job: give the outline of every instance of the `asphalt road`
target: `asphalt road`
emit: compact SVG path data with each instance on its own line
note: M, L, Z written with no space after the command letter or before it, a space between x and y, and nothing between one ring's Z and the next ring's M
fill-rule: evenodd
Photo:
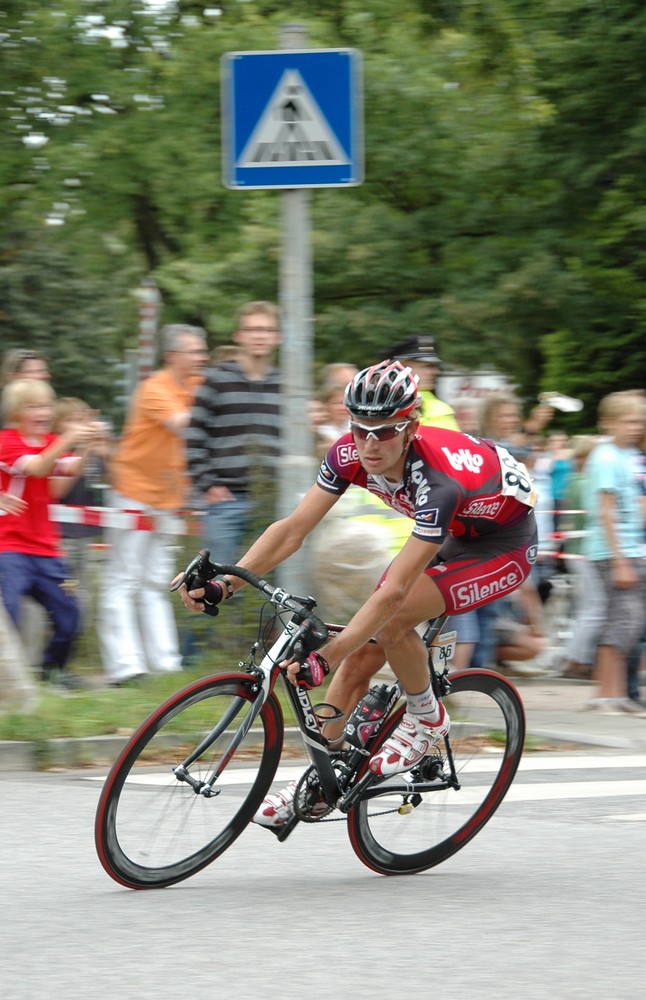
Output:
M343 823L298 828L282 846L267 832L251 826L227 854L193 879L167 890L132 892L113 883L98 864L93 845L93 817L100 786L100 771L0 774L1 932L0 994L4 1000L31 1000L42 997L134 1000L331 998L458 997L462 1000L510 998L633 1000L642 994L646 966L643 919L646 884L646 755L599 752L527 757L506 802L483 832L460 853L425 875L388 879L369 872L352 852Z

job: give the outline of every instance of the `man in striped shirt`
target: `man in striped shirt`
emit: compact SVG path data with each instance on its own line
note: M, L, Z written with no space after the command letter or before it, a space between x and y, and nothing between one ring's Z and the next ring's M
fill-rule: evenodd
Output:
M259 469L273 469L279 454L280 417L280 373L273 363L280 336L278 309L271 303L257 300L240 308L233 340L238 349L237 359L220 362L209 370L196 396L187 433L188 468L194 491L205 510L203 537L205 546L219 562L234 563L244 534L254 510L252 482Z

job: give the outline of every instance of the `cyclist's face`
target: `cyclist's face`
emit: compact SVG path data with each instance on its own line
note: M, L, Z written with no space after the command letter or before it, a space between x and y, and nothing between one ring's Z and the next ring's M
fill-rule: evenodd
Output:
M354 422L353 438L363 467L370 475L384 475L391 479L400 479L403 472L405 456L409 444L419 425L419 420L401 418L381 419L372 420L353 418L350 427ZM366 438L366 429L373 427L378 435L380 428L400 428L392 437L384 440L370 432Z

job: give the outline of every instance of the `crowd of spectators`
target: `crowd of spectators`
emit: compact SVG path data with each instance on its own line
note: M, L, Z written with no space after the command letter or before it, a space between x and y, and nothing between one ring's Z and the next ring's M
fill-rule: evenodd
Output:
M86 682L69 668L80 629L98 628L105 683L116 687L135 683L150 672L177 672L195 660L189 624L178 636L177 611L166 593L177 551L177 519L181 511L194 511L202 545L216 552L220 561L235 561L251 518L275 516L271 506L254 500L253 476L275 462L280 450L280 373L275 364L281 329L277 308L269 302L250 302L239 311L231 343L208 355L205 330L181 324L163 328L163 365L135 390L122 433L114 440L105 421L81 398L55 399L45 358L36 350L9 350L3 360L2 428L0 435L0 637L2 643L0 701L24 708L33 706L40 683L75 691ZM560 675L585 681L593 687L589 708L602 712L642 712L639 683L646 618L645 581L646 401L640 391L612 393L601 402L597 433L570 438L558 424L559 408L539 400L523 420L521 402L509 392L456 400L453 408L435 394L441 362L432 338L417 335L391 347L387 354L413 367L422 391L422 421L490 439L508 450L532 472L538 491L539 550L532 577L514 596L452 619L458 634L456 667L484 666L515 676ZM411 524L351 491L320 538L313 537L312 590L341 605L361 603L407 535ZM342 361L322 367L309 411L319 460L347 427L343 390L358 369ZM56 522L50 512L56 502L84 508L101 506L147 519L113 527ZM569 598L570 632L556 649L550 623L550 597L566 580ZM90 607L93 575L99 577L98 595ZM101 574L92 573L100 558Z

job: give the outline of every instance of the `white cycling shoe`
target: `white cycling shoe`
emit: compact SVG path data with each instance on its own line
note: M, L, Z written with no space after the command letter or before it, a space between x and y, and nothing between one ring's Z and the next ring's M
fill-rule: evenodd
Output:
M269 794L263 801L254 816L252 822L265 827L274 828L283 827L295 814L294 802L298 781L292 781L279 791ZM323 800L311 804L310 811L312 817L323 816L330 809Z
M405 713L400 723L383 745L380 751L372 757L368 765L371 772L379 777L386 777L404 772L408 770L429 754L434 744L448 735L450 728L450 718L443 705L439 702L440 718L433 722Z
M297 785L297 781L292 781L282 789L267 796L263 801L252 819L254 823L262 826L276 828L284 825L294 814L294 800Z

